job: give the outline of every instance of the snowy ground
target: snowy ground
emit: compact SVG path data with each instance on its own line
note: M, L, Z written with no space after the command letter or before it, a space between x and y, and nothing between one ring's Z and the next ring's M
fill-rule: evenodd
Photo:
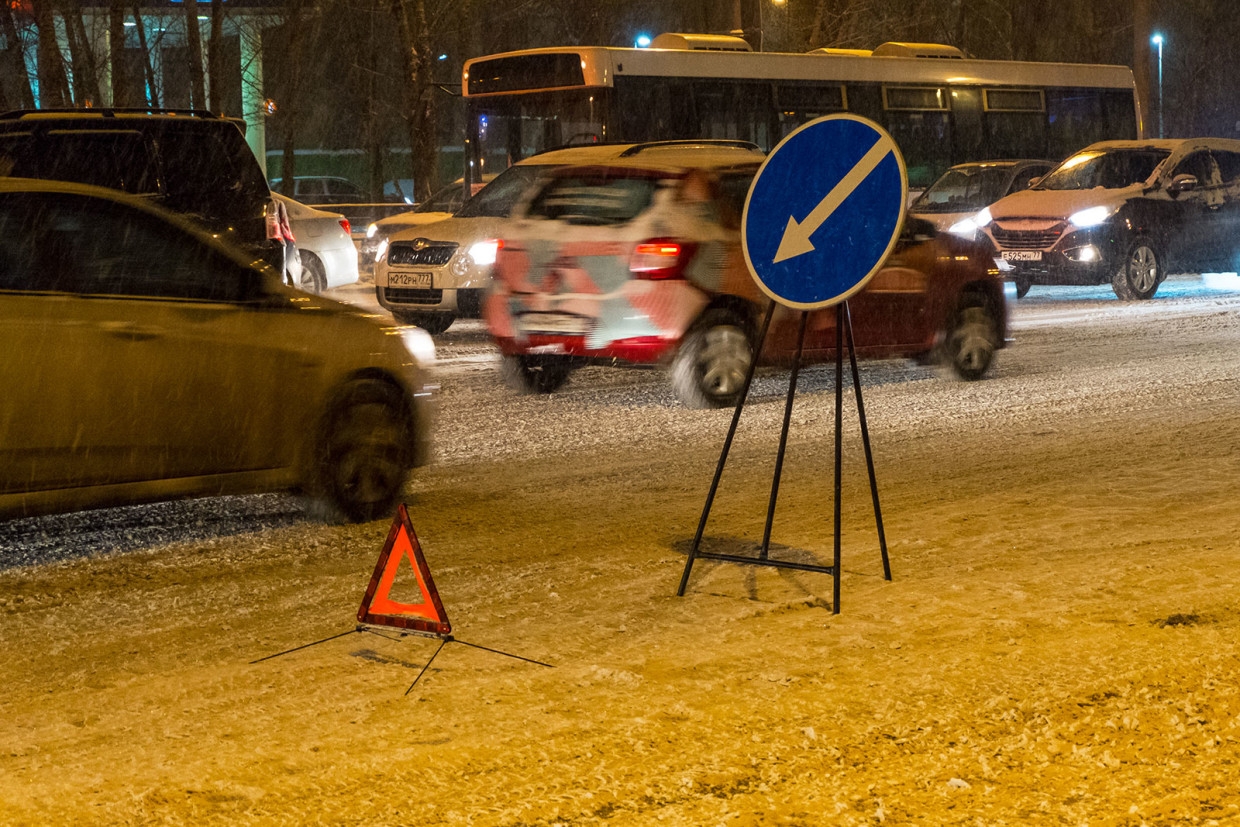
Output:
M438 644L431 640L359 632L254 665L255 658L348 631L389 525L325 526L305 518L292 498L256 496L0 524L0 823L631 825L980 824L1240 824L1240 708L1235 483L1240 477L1240 294L1197 279L1173 279L1151 303L1121 304L1104 289L1035 290L1015 306L1014 342L989 380L964 385L903 361L866 364L862 376L894 580L884 582L853 408L845 408L842 613L832 614L830 576L698 561L684 599L674 596L730 414L681 409L657 372L588 369L552 398L515 398L498 386L484 335L468 323L444 338L438 462L410 485L409 509L458 639L553 664L552 669L451 643L409 695L407 689ZM789 560L829 562L832 545L833 370L811 369L796 402L771 554ZM745 552L761 537L787 375L764 374L744 419L706 535L709 549Z

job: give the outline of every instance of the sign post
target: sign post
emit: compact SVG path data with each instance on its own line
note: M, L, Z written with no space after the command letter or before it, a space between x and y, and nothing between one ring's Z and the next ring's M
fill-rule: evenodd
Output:
M683 596L696 558L832 574L834 614L840 611L843 350L846 340L886 580L891 575L847 299L865 287L896 244L904 220L908 181L903 160L891 136L874 122L840 113L811 121L790 134L772 151L756 175L746 199L742 225L742 244L747 264L757 285L770 299L746 377L676 594ZM836 317L835 481L834 490L834 560L830 567L771 558L769 544L809 313L834 306ZM762 544L757 557L700 551L701 540L777 303L800 311L797 347L792 367Z

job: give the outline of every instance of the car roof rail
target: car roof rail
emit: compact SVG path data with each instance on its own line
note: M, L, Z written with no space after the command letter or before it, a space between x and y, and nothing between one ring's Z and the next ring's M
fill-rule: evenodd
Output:
M734 148L762 152L761 147L751 142L739 140L719 139L678 139L638 143L620 153L620 157L631 157L645 151L654 149L696 146L704 146L712 148Z
M208 110L143 107L128 108L124 107L66 107L61 108L27 109L12 110L0 113L0 119L18 119L29 116L54 115L97 115L103 117L113 117L130 114L179 115L215 119L234 120L227 116L214 113Z

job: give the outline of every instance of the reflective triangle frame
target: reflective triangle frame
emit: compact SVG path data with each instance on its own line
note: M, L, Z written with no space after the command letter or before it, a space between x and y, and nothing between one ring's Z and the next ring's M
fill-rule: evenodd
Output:
M398 628L442 637L450 636L451 626L410 520L404 503L400 504L357 614L358 621L363 624ZM406 556L411 560L423 601L415 604L397 602L389 596L402 561Z

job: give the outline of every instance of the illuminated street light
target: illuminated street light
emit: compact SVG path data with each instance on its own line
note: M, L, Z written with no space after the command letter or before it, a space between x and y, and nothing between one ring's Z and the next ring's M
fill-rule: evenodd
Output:
M1164 39L1161 34L1155 33L1151 39L1151 43L1157 47L1158 63L1158 135L1161 140L1164 136L1164 119L1163 115L1164 109L1163 82L1163 47Z
M635 40L635 46L638 48L646 48L650 47L652 41L649 35L642 33L644 34L639 34Z

